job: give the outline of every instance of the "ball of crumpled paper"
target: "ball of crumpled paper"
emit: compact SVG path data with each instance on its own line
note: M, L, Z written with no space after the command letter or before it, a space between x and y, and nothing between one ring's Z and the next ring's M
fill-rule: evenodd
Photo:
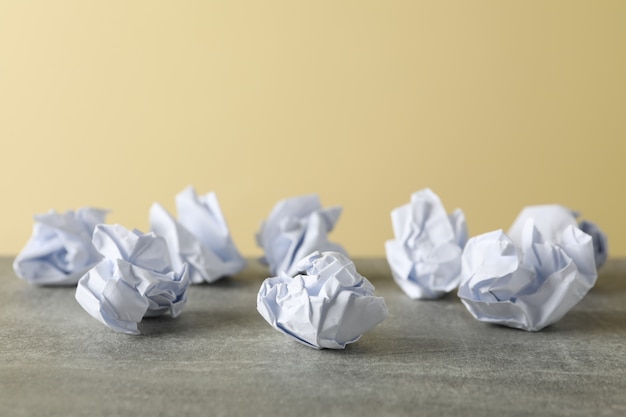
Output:
M343 349L347 344L355 342L366 332L384 320L389 315L383 298L375 296L373 285L357 272L353 262L341 253L333 252L314 252L297 263L297 269L301 272L293 278L282 271L277 277L265 279L257 296L257 308L259 312L268 323L281 332L310 347L317 348Z
M480 235L469 240L463 252L462 282L457 293L470 313L477 319L484 322L498 324L530 331L537 331L559 320L579 302L595 284L597 276L592 238L574 225L569 225L551 239L547 240L536 226L533 218L527 218L521 229L518 244L501 230Z
M137 325L144 317L152 317L168 313L173 317L180 315L187 300L186 294L190 282L185 264L180 271L173 270L166 242L163 238L152 233L144 234L136 230L130 231L119 225L100 225L95 228L93 239L94 245L105 258L79 280L75 296L80 305L93 317L115 331L130 334L140 334Z
M333 251L345 254L345 250L339 245L329 241L327 235L334 227L342 211L341 207L323 208L317 195L306 195L282 200L275 205L268 218L262 224L256 236L257 244L264 249L263 262L269 265L270 273L276 275L280 271L284 271L292 276L296 272L296 263L302 258L315 251Z
M97 224L104 223L107 211L88 207L84 207L77 210L58 213L52 210L47 213L34 216L35 222L32 235L24 248L15 259L13 265L14 270L18 276L33 284L52 285L75 285L83 274L101 260L102 257L93 245L91 240L93 231Z
M393 210L391 215L395 239L387 241L385 245L387 259L395 281L411 299L431 299L438 298L451 291L459 285L461 274L461 254L467 239L467 230L464 213L459 209L448 215L438 196L428 188L412 194L410 203Z
M563 231L566 227L571 226L578 228L592 237L596 267L599 268L604 264L608 256L608 244L606 234L595 224L590 221L585 220L578 222L579 213L566 207L559 205L554 204L550 205L545 205L527 206L520 213L509 230L508 234L515 243L519 244L521 238L522 230L526 220L530 218L534 219L535 227L541 232L545 239L552 241L558 244Z
M176 202L178 214L178 220L174 219L160 204L154 203L150 210L150 218L151 230L166 239L174 269L179 270L184 263L188 263L189 275L191 283L214 282L223 277L235 275L245 268L246 262L233 243L228 226L220 208L216 195L212 192L202 196L198 196L193 187L188 187L176 196Z

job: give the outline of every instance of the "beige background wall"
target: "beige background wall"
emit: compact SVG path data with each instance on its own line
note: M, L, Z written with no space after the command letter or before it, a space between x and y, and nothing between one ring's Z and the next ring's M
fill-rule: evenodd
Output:
M384 255L383 242L392 235L388 211L408 201L411 192L429 186L440 195L448 209L464 208L472 235L509 226L523 205L556 202L578 209L609 234L612 256L626 256L625 158L626 146L626 1L220 1L0 1L0 253L17 254L30 235L33 213L91 205L113 209L110 221L146 230L149 205L157 200L173 211L175 194L190 183L201 192L216 190L237 244L246 255L259 255L252 236L277 199L317 191L326 205L344 205L344 214L332 236L354 255Z

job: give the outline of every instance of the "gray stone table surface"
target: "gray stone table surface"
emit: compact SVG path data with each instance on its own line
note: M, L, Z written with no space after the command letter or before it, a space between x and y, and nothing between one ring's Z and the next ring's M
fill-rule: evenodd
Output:
M254 260L242 274L218 283L191 287L188 304L181 317L147 319L140 325L143 335L135 336L114 333L84 312L74 299L74 288L35 287L17 278L11 268L12 259L0 257L0 416L112 416L259 415L263 416L380 415L449 415L626 416L626 260L612 260L602 269L596 287L563 320L535 334L481 323L471 317L454 293L436 301L410 301L394 283L384 259L356 259L358 271L369 278L386 301L391 317L343 351L315 350L299 344L271 328L256 311L256 294L268 271Z

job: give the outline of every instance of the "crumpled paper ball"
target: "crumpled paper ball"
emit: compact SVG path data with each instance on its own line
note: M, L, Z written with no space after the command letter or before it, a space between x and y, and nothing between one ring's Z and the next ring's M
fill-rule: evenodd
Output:
M463 248L467 240L467 230L464 213L459 209L448 215L438 196L428 188L412 194L410 203L393 210L391 215L395 239L386 241L386 255L395 281L411 299L431 299L438 298L451 291L459 285L461 276L461 257Z
M75 297L81 306L93 317L115 331L130 334L140 334L137 325L144 317L153 317L168 313L174 318L180 315L187 300L186 294L190 282L185 264L180 271L173 270L169 255L167 245L163 237L158 236L153 233L143 234L136 230L130 231L119 225L100 225L95 228L93 239L94 245L105 258L82 277L78 283Z
M211 192L202 196L198 196L193 187L188 187L176 196L176 203L178 214L178 222L160 204L154 203L150 210L150 218L151 230L157 234L163 236L167 242L174 270L179 270L183 264L188 263L189 274L191 283L214 282L223 277L235 275L245 268L246 262L233 243L228 226L221 210L215 193Z
M297 263L297 269L302 272L293 278L282 271L277 277L269 278L264 281L257 296L257 309L266 321L276 329L303 344L315 348L343 349L347 344L355 342L366 332L382 322L388 315L383 298L375 296L373 285L357 272L353 262L341 253L333 252L314 252Z
M35 222L32 235L24 248L14 260L13 267L16 274L30 283L46 285L75 285L83 274L100 261L102 257L93 245L91 240L93 231L97 224L104 223L107 211L88 207L84 207L77 210L58 213L52 210L47 213L34 216Z
M333 251L345 254L343 247L328 240L327 235L334 227L342 211L341 207L322 208L318 195L306 195L282 200L276 204L266 221L263 222L256 236L257 243L264 251L263 262L269 265L270 273L274 275L283 270L289 275L296 273L296 263L302 258L315 251Z
M579 223L577 220L579 213L561 205L537 205L525 207L520 213L509 230L508 234L515 243L519 244L521 237L523 226L528 218L532 218L535 222L535 226L541 232L545 239L558 243L564 229L569 226L577 227L592 237L593 242L595 262L598 269L606 262L608 255L608 244L606 236L599 227L590 221L584 220Z
M528 218L522 227L519 245L501 230L480 235L469 240L463 252L462 282L457 293L470 313L478 320L530 331L537 331L559 320L580 301L595 284L597 276L592 238L574 225L569 225L551 240L546 239L536 226L533 218Z

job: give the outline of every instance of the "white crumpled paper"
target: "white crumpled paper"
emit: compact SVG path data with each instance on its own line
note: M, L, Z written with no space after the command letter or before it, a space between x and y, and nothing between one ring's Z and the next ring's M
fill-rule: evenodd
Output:
M531 218L535 220L535 225L542 234L546 240L558 243L564 229L570 225L579 228L592 237L595 256L596 267L599 268L604 264L608 256L608 247L606 235L602 232L598 226L591 222L584 220L579 223L577 221L579 213L561 205L537 205L525 207L518 216L509 230L508 234L516 244L520 243L523 226L527 219Z
M263 222L256 236L257 244L264 249L263 262L269 265L271 274L276 274L280 271L285 271L289 276L297 272L295 265L299 260L315 251L333 251L345 254L343 247L328 240L327 235L334 227L342 211L341 207L323 208L317 195L306 195L282 200L275 205L267 220Z
M457 294L471 314L480 321L498 324L530 331L537 331L559 320L586 295L596 282L597 276L592 240L591 236L583 232L575 225L569 225L549 240L542 235L533 218L528 218L518 231L518 244L501 230L480 235L469 240L463 252L462 281Z
M212 192L202 196L198 196L193 187L188 187L176 196L176 203L178 214L178 222L160 204L154 203L150 210L150 218L151 230L166 239L174 269L179 270L184 263L188 264L190 278L192 283L214 282L223 277L235 275L245 268L246 262L237 249L232 240L228 226L220 208L216 195Z
M317 348L343 349L348 344L357 341L364 333L383 321L389 315L383 298L375 296L372 284L364 277L358 274L352 261L342 254L335 252L314 252L300 261L296 268L302 272L293 278L282 271L277 277L269 278L264 281L257 296L257 310L269 324L281 332L310 347Z
M456 288L460 284L462 250L467 240L467 230L464 213L459 209L448 215L437 195L428 188L412 194L410 203L393 210L391 214L395 239L387 241L385 246L387 258L395 281L411 299L429 299L438 298Z
M17 275L33 284L52 285L75 285L83 274L101 260L101 256L91 242L92 233L97 224L104 223L107 211L93 208L86 207L63 213L50 212L34 216L35 222L32 235L24 248L14 260L13 267Z
M165 239L152 233L144 234L136 230L130 231L119 225L100 225L95 228L93 239L94 245L105 258L79 280L75 296L80 305L92 316L115 331L130 334L140 334L137 325L144 317L152 317L168 313L173 317L180 315L187 299L186 294L190 282L185 264L179 272L172 268Z

